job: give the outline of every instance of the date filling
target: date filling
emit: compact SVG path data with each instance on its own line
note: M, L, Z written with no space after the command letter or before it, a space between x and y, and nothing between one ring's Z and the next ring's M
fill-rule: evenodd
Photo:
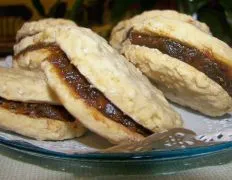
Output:
M157 49L163 53L175 58L188 64L205 74L211 79L218 83L231 97L232 95L232 70L227 64L220 61L214 58L211 53L205 51L201 51L198 49L189 45L167 37L160 36L157 34L148 34L135 31L131 30L128 34L128 37L131 43L135 45L145 46L145 47Z
M75 119L64 107L60 106L52 105L48 104L44 104L30 103L19 102L8 100L5 99L0 97L0 107L5 109L11 112L12 113L29 116L29 117L34 118L46 118L63 121L68 121L72 122L76 120Z

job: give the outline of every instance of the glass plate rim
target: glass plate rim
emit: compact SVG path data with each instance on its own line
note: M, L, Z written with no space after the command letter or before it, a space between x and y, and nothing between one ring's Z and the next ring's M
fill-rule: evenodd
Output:
M67 154L44 149L22 141L13 141L5 140L0 138L0 144L12 149L26 153L53 158L56 158L66 160L73 160L96 161L110 161L108 160L115 161L119 160L122 161L151 161L149 160L156 161L173 160L178 159L182 159L207 155L220 152L226 150L232 151L232 141L218 143L213 145L182 148L174 149L169 149L161 150L163 149L141 152L119 153L103 153L97 152L83 153Z

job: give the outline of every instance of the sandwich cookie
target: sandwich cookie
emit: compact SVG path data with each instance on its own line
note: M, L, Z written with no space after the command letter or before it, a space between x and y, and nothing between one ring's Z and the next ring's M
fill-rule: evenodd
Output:
M182 122L180 116L173 110L164 97L161 91L152 86L145 76L122 56L120 55L102 38L88 29L77 27L72 27L58 26L54 28L48 28L44 31L34 36L25 37L15 46L15 50L19 52L25 49L34 48L38 47L42 44L49 46L57 45L57 50L53 50L52 55L42 62L42 68L48 80L48 84L56 93L62 103L68 111L89 129L106 138L114 143L120 143L123 141L135 141L140 140L149 135L156 132L161 132L176 127L182 127Z
M19 134L39 140L60 140L69 139L73 138L78 137L84 134L86 130L83 125L67 112L62 106L58 106L47 104L25 103L7 100L1 97L0 98L0 128L15 132Z
M177 20L165 18L160 16L152 19L147 20L142 23L134 24L132 29L127 33L127 38L122 45L122 49L121 53L125 55L125 57L142 71L146 75L151 79L158 88L162 90L166 97L172 101L182 105L186 106L210 116L219 116L232 111L231 110L232 102L231 98L232 92L232 50L228 45L216 38L202 31L198 28L188 23Z

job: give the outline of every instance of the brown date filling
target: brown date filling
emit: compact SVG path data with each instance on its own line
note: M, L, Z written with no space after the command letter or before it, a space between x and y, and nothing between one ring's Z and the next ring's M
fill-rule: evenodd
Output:
M29 51L38 50L42 48L50 50L52 55L48 57L48 61L55 67L56 71L62 79L68 86L72 90L74 95L83 99L88 105L93 107L103 114L105 116L114 121L123 125L128 128L132 131L136 132L144 136L147 136L153 133L153 132L145 128L136 122L131 118L125 114L105 97L103 93L102 93L91 85L88 81L78 70L75 66L71 64L64 52L55 44L38 44L31 46L20 52L17 56L18 56Z
M66 109L61 106L57 106L48 104L43 104L29 103L19 102L7 100L3 98L0 97L0 107L1 107L8 110L13 113L18 114L25 115L34 118L48 118L56 120L66 121L70 121L71 122L75 121L75 118L69 114L66 110Z
M149 130L141 126L128 116L126 115L118 108L105 97L100 91L95 88L92 87L92 86L83 75L79 72L77 68L70 63L66 55L60 50L59 52L55 53L49 58L50 63L52 63L55 67L57 71L61 76L63 79L74 92L78 96L85 100L86 103L91 106L95 108L107 117L125 126L131 130L136 132L145 136L152 134L153 133Z
M128 37L131 43L135 45L145 46L149 48L153 48L157 49L163 53L180 60L194 67L200 71L206 74L209 78L213 80L223 87L224 90L227 91L230 96L232 96L232 72L229 66L222 62L217 61L210 53L203 52L191 46L166 37L162 37L158 35L153 34L151 35L134 31L133 30L128 33Z

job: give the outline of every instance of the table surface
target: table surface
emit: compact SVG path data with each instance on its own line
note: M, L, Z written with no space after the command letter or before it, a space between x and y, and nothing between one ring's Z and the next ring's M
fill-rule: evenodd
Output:
M151 174L147 175L127 175L118 173L117 175L110 175L110 172L106 175L100 173L96 174L91 173L91 169L85 168L79 169L74 166L66 165L61 161L56 161L54 164L52 159L48 159L40 158L29 155L24 154L4 147L0 147L0 179L3 180L40 180L45 180L56 179L60 180L83 179L145 179L168 179L172 180L195 179L203 179L205 180L210 179L214 179L227 180L232 179L232 162L223 165L204 167L192 169L185 171L180 172L173 174L168 174L164 176L158 175L155 176Z

